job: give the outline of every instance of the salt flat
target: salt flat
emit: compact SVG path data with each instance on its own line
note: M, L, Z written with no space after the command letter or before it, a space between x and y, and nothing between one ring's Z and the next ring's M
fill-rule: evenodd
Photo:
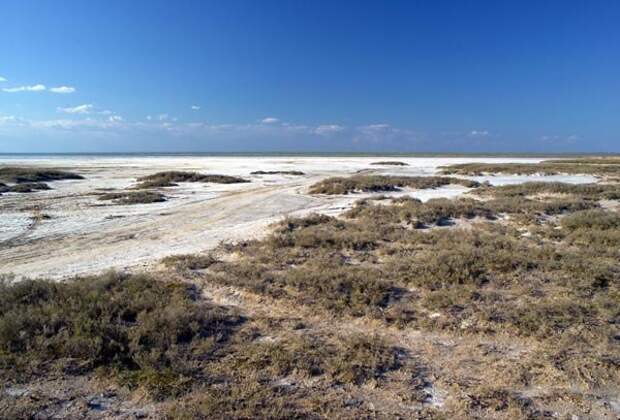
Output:
M313 212L336 215L349 208L354 201L366 195L332 196L308 195L307 190L310 185L329 176L348 176L362 170L369 170L381 174L428 176L436 174L438 166L471 162L510 162L535 163L543 159L527 158L476 158L444 157L422 158L400 157L391 159L383 157L284 157L131 156L113 157L109 156L9 157L0 157L0 165L49 167L66 169L83 175L85 179L50 182L52 190L26 194L6 194L0 197L0 273L13 273L20 277L46 277L57 278L100 272L111 268L122 269L144 268L166 255L204 251L214 248L222 241L235 241L258 237L268 231L267 226L287 216L299 216ZM108 189L121 190L134 185L137 177L168 170L197 171L204 173L240 176L252 181L244 184L221 184L187 183L164 189L169 201L161 203L130 205L115 205L97 200L96 194ZM596 181L591 176L491 176L471 178L497 185L535 180L552 180L576 183ZM467 188L453 185L431 190L398 192L393 194L408 194L423 200L440 197L454 197L467 192ZM254 171L303 171L305 176L277 175L249 175ZM379 160L398 160L409 164L400 168L369 165ZM32 223L34 207L51 218Z

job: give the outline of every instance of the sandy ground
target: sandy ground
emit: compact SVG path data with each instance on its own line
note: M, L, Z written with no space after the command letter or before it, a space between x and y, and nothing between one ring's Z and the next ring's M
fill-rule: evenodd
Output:
M341 196L312 196L307 193L308 186L328 176L347 176L364 169L386 174L415 175L434 175L440 165L469 162L538 162L540 159L494 158L393 158L408 163L407 167L371 167L370 162L390 159L373 157L169 157L88 157L12 158L0 156L0 165L35 166L60 168L80 173L85 179L49 183L53 190L27 194L6 194L0 197L0 274L12 273L19 277L40 277L59 278L100 272L111 268L122 269L145 268L166 255L204 251L214 248L222 241L235 241L258 237L265 234L269 225L289 215L298 216L314 212L336 215L347 209L363 195ZM97 200L96 194L110 188L121 190L133 185L137 177L165 170L181 170L241 176L250 179L251 183L223 185L217 184L187 183L163 191L169 198L167 202L141 205L114 205ZM488 180L494 184L518 183L527 180L558 180L566 182L592 182L595 178L582 176L562 177L497 176L473 178L479 180ZM449 186L434 190L398 192L425 200L437 197L455 197L468 191L465 187ZM256 170L302 170L305 176L249 175ZM33 218L37 213L50 216L35 223Z

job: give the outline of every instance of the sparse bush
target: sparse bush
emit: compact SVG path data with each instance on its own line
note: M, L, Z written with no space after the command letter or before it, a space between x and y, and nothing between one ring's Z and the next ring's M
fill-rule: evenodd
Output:
M326 261L321 261L321 265L309 264L279 272L268 270L262 270L251 263L229 264L213 267L217 274L211 277L209 281L245 288L258 293L270 295L274 297L286 297L307 305L318 305L338 314L349 314L353 316L361 316L382 317L382 311L399 298L400 294L399 290L381 279L382 273L369 267L341 266L325 266Z
M166 257L160 261L165 265L165 266L179 270L198 270L205 269L217 262L217 259L209 255L183 254L185 255L174 255Z
M560 161L549 161L551 162L531 163L472 163L458 164L441 167L441 173L449 175L478 175L503 173L512 174L526 175L541 174L546 175L569 174L613 175L614 176L620 175L620 165L605 165L586 163L575 163Z
M98 195L98 200L112 201L116 204L126 205L137 204L146 204L150 203L163 202L167 200L166 196L160 193L149 191L131 192L127 192L110 193L106 193Z
M120 286L89 280L56 292L57 285L33 282L20 294L6 281L0 289L0 374L45 372L55 366L75 372L76 366L89 372L95 367L124 385L146 389L153 398L175 397L168 414L175 418L293 418L297 417L362 418L377 416L376 401L385 417L408 418L487 418L534 418L552 416L614 417L605 399L617 393L620 378L617 353L620 288L620 217L616 211L599 208L599 200L617 198L618 184L527 183L519 186L483 187L474 192L480 197L421 201L408 197L361 200L341 218L317 215L282 220L266 238L221 246L221 262L202 254L167 257L163 264L179 271L169 275L206 284L203 293L180 283L165 284L152 279ZM371 177L360 183L349 178L322 186L331 191L444 185L445 178L417 181ZM220 307L200 302L204 296L221 297L229 292L252 317L243 320ZM439 391L446 395L446 404L412 410L417 402L428 406ZM479 220L449 228L414 229L474 218ZM395 346L395 342L409 348L406 353Z
M469 188L477 188L480 184L474 181L459 178L423 176L418 177L410 176L393 176L371 175L356 175L349 177L335 177L326 179L310 187L310 194L347 194L357 192L374 192L395 191L405 187L416 189L431 189L450 184L462 185Z
M327 375L338 383L362 384L373 379L379 379L384 373L399 368L398 350L388 345L379 337L358 334L330 339L308 335L290 334L275 341L256 341L225 358L219 368L229 372L258 372L267 377L285 377L291 375L306 378Z
M572 213L562 218L560 222L562 229L560 233L560 238L571 244L576 245L594 251L600 255L620 256L620 215L615 212L600 209L596 209Z
M372 162L371 165L386 166L409 166L407 163L398 161L379 161L377 162Z
M561 226L565 229L572 231L580 229L605 230L620 229L620 216L618 213L604 210L589 210L571 214L561 219Z
M84 179L81 175L71 172L52 169L33 168L21 167L0 167L0 180L10 183L33 183L72 179Z
M481 195L490 195L497 198L504 197L527 197L546 194L549 195L553 194L572 195L584 199L616 199L620 198L620 186L616 184L572 184L557 182L525 182L527 183L498 186L478 189L474 192Z
M566 197L568 198L554 198L547 200L537 200L520 197L501 197L486 201L485 206L498 213L515 214L519 214L531 216L540 215L555 215L572 212L595 208L599 206L597 202L578 198Z
M187 182L218 183L222 184L243 183L250 182L250 181L237 177L224 175L202 174L195 172L168 171L166 172L160 172L150 175L138 178L139 183L133 188L138 189L145 189L163 187L177 186L178 183Z
M603 156L599 157L585 157L574 159L553 159L544 161L544 163L572 164L587 164L610 165L620 165L620 157L614 156Z
M29 193L40 190L48 190L52 189L45 183L39 183L23 183L14 185L6 188L5 192Z
M202 352L210 347L214 349L217 342L225 339L239 321L238 317L229 315L221 308L195 302L194 297L195 291L189 286L177 283L165 283L144 275L125 275L110 273L99 277L80 278L66 283L57 283L40 280L27 280L12 284L5 281L0 284L0 368L4 375L27 377L44 372L54 366L70 373L77 360L81 371L104 368L121 382L134 386L144 386L157 397L175 395L184 382L183 378L193 375L190 362L192 346L200 342Z
M287 175L300 176L305 175L305 173L300 171L290 170L292 171L254 171L249 174L254 175L278 175L276 174L283 175Z
M449 223L452 219L463 218L469 219L480 217L491 220L495 218L495 212L486 207L485 203L476 200L464 198L453 200L440 198L429 200L425 203L408 197L393 200L396 205L389 206L381 205L373 205L369 203L361 203L346 213L347 217L353 218L365 224L370 224L379 219L384 223L406 223L418 228L431 224L443 225Z

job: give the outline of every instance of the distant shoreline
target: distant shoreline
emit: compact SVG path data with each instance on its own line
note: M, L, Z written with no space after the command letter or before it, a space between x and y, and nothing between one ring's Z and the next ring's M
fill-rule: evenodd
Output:
M541 158L564 157L599 156L613 157L620 156L620 153L528 153L522 152L482 153L433 153L427 152L423 153L403 152L323 152L288 152L281 152L106 152L98 153L94 152L46 153L42 152L34 153L0 153L0 157L78 157L82 156L89 157L212 157L310 157L403 157L416 158L439 157L510 157Z

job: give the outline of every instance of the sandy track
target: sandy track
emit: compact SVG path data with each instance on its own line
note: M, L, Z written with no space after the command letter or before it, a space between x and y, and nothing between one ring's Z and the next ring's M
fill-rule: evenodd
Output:
M175 206L174 211L158 213L146 212L141 215L118 219L118 223L103 231L81 233L52 240L27 241L28 231L0 245L1 272L12 272L18 275L60 277L101 271L111 267L124 268L147 265L151 261L171 254L183 252L197 252L215 247L223 240L234 241L256 237L265 231L265 227L288 214L324 209L326 205L321 200L298 193L302 183L255 187L246 190L224 193L216 198Z

